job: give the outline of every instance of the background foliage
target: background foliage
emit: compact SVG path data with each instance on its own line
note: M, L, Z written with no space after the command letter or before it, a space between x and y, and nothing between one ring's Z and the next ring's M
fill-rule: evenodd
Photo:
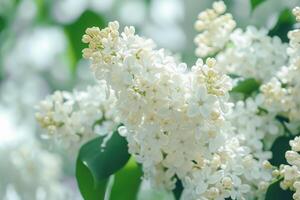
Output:
M88 72L88 63L82 60L81 53L84 46L81 42L81 38L86 28L92 26L105 27L109 20L120 20L122 25L132 24L136 26L139 33L154 39L161 47L165 47L180 54L184 62L191 64L195 61L193 39L196 34L192 27L198 13L210 5L211 1L207 0L200 1L192 0L147 0L143 1L135 0L107 0L103 1L81 0L75 3L67 0L62 1L38 0L0 0L0 105L13 112L17 122L21 121L32 128L31 132L34 136L39 130L34 123L32 106L47 94L57 89L70 89L74 87L83 87L94 80ZM146 183L141 180L141 167L126 153L126 141L115 133L104 150L98 149L98 154L89 157L91 151L101 143L101 137L86 144L81 148L77 160L76 172L73 166L77 154L72 159L59 150L51 149L46 142L40 141L44 147L64 158L64 174L62 179L71 179L70 187L77 194L77 198L81 199L76 186L74 186L75 180L71 178L75 173L78 181L80 191L84 198L89 200L104 199L133 199L137 197L143 200L158 199L174 199L173 195L160 191L155 191ZM270 36L279 35L283 41L287 41L286 32L292 28L294 20L289 9L293 6L296 1L256 0L243 1L237 0L225 1L240 27L250 24L260 27L268 27ZM274 143L272 149L273 153L280 156L270 161L277 166L284 162L284 153L288 148L289 136L278 138ZM242 93L247 96L256 91L260 84L251 79L242 82L231 91L235 93ZM276 181L267 192L267 199L287 199L291 194L281 190ZM44 32L45 36L41 38L34 34L36 30L48 30L53 28L64 39L54 38L51 45L46 40L54 36L49 31ZM23 41L34 41L33 47L24 45L19 52L13 52ZM23 82L29 82L36 87L19 87ZM180 194L180 182L174 193L177 199ZM61 42L65 44L59 53L54 53L57 46L61 46ZM3 129L3 135L10 134ZM54 55L49 57L49 53ZM2 108L0 112L5 112Z

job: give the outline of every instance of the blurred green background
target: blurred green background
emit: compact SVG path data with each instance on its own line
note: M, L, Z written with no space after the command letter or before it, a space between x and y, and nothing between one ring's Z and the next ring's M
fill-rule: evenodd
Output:
M6 138L19 137L16 127L21 124L27 127L26 133L38 138L44 148L65 158L64 153L58 151L45 142L39 139L39 132L34 119L34 105L48 94L56 90L71 90L75 88L83 88L94 82L87 63L81 56L81 52L84 47L81 38L86 28L92 26L105 27L109 21L118 20L122 26L129 25L134 25L139 34L153 39L159 46L170 50L191 66L195 62L193 38L197 34L192 27L199 12L211 6L212 0L0 0L0 136L0 145L7 142ZM250 0L225 0L229 10L233 15L239 27L244 28L248 25L254 25L258 27L264 27L270 30L270 35L278 35L287 42L286 33L292 25L293 18L288 10L299 2L295 0L265 0L252 12ZM63 183L68 185L74 192L76 198L81 199L73 177L74 171L73 158L66 158L64 164ZM172 199L172 195L157 191L151 190L150 186L144 183L139 199ZM120 193L128 191L133 183L130 174L121 175L126 183L119 189ZM1 125L5 123L11 124L10 128Z

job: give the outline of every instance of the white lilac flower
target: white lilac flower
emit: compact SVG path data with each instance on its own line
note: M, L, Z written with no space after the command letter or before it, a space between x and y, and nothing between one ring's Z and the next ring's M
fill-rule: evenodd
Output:
M68 68L67 61L63 59L63 55L67 52L67 39L65 35L63 30L59 27L53 26L46 27L38 26L34 28L29 28L20 33L16 39L15 43L11 44L6 44L11 49L4 53L3 65L4 65L5 72L14 77L28 75L35 73L47 72L52 76L58 80L66 79L67 70L63 70ZM24 49L26 49L27 53L25 56ZM59 75L57 68L61 70ZM62 75L66 75L63 78Z
M271 152L265 150L270 148L270 147L276 138L280 136L284 133L283 127L280 122L276 119L276 115L272 112L268 112L262 109L263 104L263 100L261 95L259 95L254 98L249 98L244 101L240 101L236 102L234 107L230 115L229 114L229 119L234 127L236 134L244 146L248 146L251 150L252 155L261 161L267 160L271 158Z
M217 55L218 67L221 71L226 73L233 74L241 76L245 78L254 78L261 82L265 82L275 75L279 68L283 66L287 61L288 56L286 52L287 44L281 42L280 38L276 36L275 37L271 37L267 35L268 31L264 29L258 29L249 25L244 32L240 29L236 29L230 36L230 45L223 51Z
M49 200L53 199L62 200L67 199L67 194L71 191L61 183L62 173L61 159L56 155L49 152L42 148L37 140L35 140L31 133L32 129L23 124L16 123L10 112L1 107L0 122L1 126L0 157L2 161L0 167L0 199L12 200L17 198L10 197L12 193L20 199L29 200L41 200L39 199Z
M115 100L114 93L108 89L104 83L100 83L96 85L88 87L85 91L75 91L72 93L64 91L56 91L53 95L49 96L38 105L37 108L36 118L42 128L46 129L46 134L44 135L53 139L57 142L69 147L75 146L78 147L82 144L90 139L96 137L97 135L105 135L111 133L117 126L117 119L115 116L114 108Z
M296 7L295 9L294 7L293 13L296 17L296 19L299 23L300 21L300 7Z
M245 146L241 146L236 138L231 139L227 139L224 148L219 153L215 155L211 162L207 162L200 170L195 169L191 174L184 179L184 188L182 199L186 200L203 199L203 200L210 199L217 199L222 200L230 197L233 199L264 199L263 195L265 192L265 188L257 190L263 184L268 183L271 179L270 172L262 167L262 163L257 161L258 160L249 154L250 149ZM255 172L252 171L256 168Z
M280 183L280 187L285 190L290 189L288 190L294 191L293 198L293 199L298 200L300 199L300 185L299 187L300 181L300 155L298 151L296 151L300 149L300 145L299 140L300 142L300 137L296 136L293 140L290 140L290 145L292 149L287 151L285 155L286 161L287 159L288 164L282 164L279 168L274 170L273 175L277 178L283 178L283 179Z
M242 145L227 118L231 105L228 101L228 92L231 88L231 81L229 77L220 73L215 68L216 62L213 58L207 59L205 65L200 58L190 71L184 63L177 63L173 57L166 54L163 49L157 50L153 42L136 35L133 27L125 27L124 32L119 33L119 24L115 22L110 22L107 28L101 30L95 27L87 29L86 33L83 37L83 42L88 43L89 47L83 50L83 56L92 61L91 68L96 78L107 82L116 95L116 108L119 118L124 125L119 131L125 136L129 144L129 151L143 167L145 178L149 179L157 186L163 186L168 189L174 188L176 177L182 180L184 185L184 199L205 199L210 198L223 199L230 196L240 198L245 197L255 185L262 181L268 181L269 177L264 172L254 176L248 174L255 168L260 168L260 164L250 153L250 148ZM205 175L209 179L206 181L200 178ZM252 162L251 168L243 166Z
M290 104L292 100L288 94L288 90L287 89L282 87L282 83L277 79L279 78L273 77L270 81L264 84L260 87L260 89L264 97L264 107L269 111L276 113L285 112L283 113L288 112L289 108L292 104Z
M290 40L289 45L287 52L289 56L289 62L287 67L284 67L278 72L277 77L273 78L270 82L262 86L262 91L265 97L265 105L269 110L272 105L278 105L276 108L279 113L289 118L291 124L293 125L297 124L296 133L299 133L299 120L300 106L299 102L300 92L299 93L300 85L299 79L300 71L300 56L299 52L300 48L299 41L300 43L300 29L296 29L287 33ZM284 164L279 167L279 169L274 170L273 175L277 178L284 178L280 183L281 188L285 190L289 189L295 192L293 195L293 199L298 200L300 199L300 157L299 153L300 145L300 139L297 135L297 137L290 141L291 150L286 151L285 157L288 163L287 165ZM292 11L296 17L297 21L299 21L300 10L299 6ZM273 82L278 84L272 84L272 82Z
M283 66L277 73L276 77L272 78L269 82L261 86L261 90L264 95L265 99L265 107L269 110L279 113L284 116L288 117L292 124L300 122L300 105L299 101L300 95L300 83L299 79L300 73L300 29L296 29L289 32L288 36L290 40L288 50L287 48L287 53L289 57L289 61L287 66ZM293 10L295 15L299 16L299 7Z
M59 183L61 175L60 172L61 167L59 158L53 154L46 151L41 148L36 141L22 141L15 145L0 145L0 158L5 161L0 165L0 173L1 177L0 182L0 198L3 199L9 192L8 188L12 188L21 199L61 199L61 200L65 199L63 185Z
M226 6L223 1L218 1L213 3L213 9L208 9L202 12L198 15L198 19L195 24L195 29L200 33L196 36L194 41L197 46L196 55L203 58L214 54L223 49L229 40L231 32L232 32L236 25L236 23L233 19L232 15L228 13L225 13L226 9Z
M54 80L61 85L66 83L68 68L63 56L66 52L67 40L62 29L54 26L46 27L42 26L38 26L33 28L29 27L21 31L14 30L10 35L16 35L14 42L4 41L3 46L5 49L2 56L1 64L3 64L3 72L5 75L0 86L0 100L2 104L10 108L16 112L16 116L19 116L20 121L24 122L25 120L33 126L35 126L33 114L34 110L32 105L36 104L39 100L45 96L49 90L49 87L53 80ZM24 54L24 49L26 49L26 54ZM45 74L47 74L47 78L45 78Z
M7 30L8 39L0 44L3 49L1 63L3 66L3 72L5 75L1 81L0 88L0 122L1 126L0 153L1 160L3 160L0 165L0 199L11 200L21 199L25 200L30 199L30 200L75 199L78 192L70 191L66 186L63 179L61 160L59 154L51 153L43 148L39 141L34 138L36 131L32 105L36 103L45 93L49 88L48 81L53 78L61 83L66 80L64 76L68 70L66 61L62 55L67 51L66 38L62 29L55 26L35 26L31 27L31 20L34 15L36 9L27 10L34 7L34 1L22 1L18 7L18 11L12 22L8 24ZM6 109L12 116L13 120L6 116ZM68 196L64 193L76 194L76 195ZM45 73L48 77L45 81ZM6 129L5 124L10 128ZM23 12L25 7L27 12ZM5 106L5 111L1 108ZM10 138L7 142L5 138Z
M263 101L262 96L259 95L254 98L249 98L244 101L240 101L236 102L228 118L231 122L234 128L234 131L242 146L247 146L250 154L246 156L237 163L242 163L242 168L248 176L244 177L249 181L249 185L252 187L247 196L250 199L249 197L255 197L259 199L264 199L265 192L271 178L271 173L268 167L262 167L265 165L265 161L271 159L272 157L271 147L275 139L284 134L284 128L276 118L276 114L262 109ZM253 184L252 180L257 180L257 183Z
M219 135L217 127L221 126L223 120L221 106L223 96L230 87L228 78L219 75L213 68L214 62L207 62L207 66L200 62L193 68L193 72L188 73L183 65L176 63L172 56L166 56L163 50L155 50L153 42L135 35L133 27L126 27L121 36L118 31L118 22L111 22L108 27L102 30L95 28L87 29L87 33L82 40L89 43L89 48L84 50L84 56L92 60L92 69L97 79L105 79L116 93L117 99L116 107L125 126L128 130L126 136L128 140L130 153L134 154L137 160L143 164L146 176L156 176L157 172L166 168L170 171L171 176L176 174L182 176L192 169L194 160L199 159L190 151L191 146L197 147L192 138L195 137L196 130L201 126L201 122L207 124L205 131L199 136L213 139ZM217 100L212 104L205 99L192 99L192 93L204 87L208 88L202 92L206 95L213 95ZM208 102L211 107L207 107L208 110L191 115L187 112L189 106L196 103L205 106ZM225 84L217 90L214 84L219 86L224 79ZM177 145L182 145L182 149L178 149Z

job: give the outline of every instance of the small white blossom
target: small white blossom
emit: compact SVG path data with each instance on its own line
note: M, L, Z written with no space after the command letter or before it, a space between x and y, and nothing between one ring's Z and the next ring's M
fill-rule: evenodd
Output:
M260 82L264 82L269 81L270 77L274 76L281 66L282 67L286 62L288 57L286 52L287 44L282 43L279 37L271 37L267 35L268 31L264 29L257 30L254 26L248 26L244 32L240 29L236 29L230 36L231 45L228 45L228 47L217 55L218 65L217 67L222 71L226 73L238 75L247 78L254 78Z
M293 13L296 17L296 19L299 23L300 21L300 7L297 7L293 9Z
M271 158L271 152L265 150L269 150L275 139L280 136L284 134L284 129L280 122L275 118L276 114L268 112L261 109L263 104L260 94L256 98L249 98L244 101L240 101L236 102L230 115L229 114L229 118L235 129L236 133L243 145L244 145L250 148L252 153L255 157L261 161L267 160Z
M47 97L45 100L41 101L37 108L36 118L39 123L47 132L42 136L52 138L64 146L69 147L78 147L82 144L90 139L95 137L98 135L105 135L111 133L116 128L118 124L114 108L115 100L114 93L107 88L105 83L100 83L95 86L89 87L84 91L74 91L73 93L57 91L52 95Z

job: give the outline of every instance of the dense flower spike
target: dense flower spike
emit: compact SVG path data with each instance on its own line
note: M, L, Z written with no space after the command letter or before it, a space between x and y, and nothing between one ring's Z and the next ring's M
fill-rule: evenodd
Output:
M83 39L90 37L89 49L84 50L84 55L92 60L92 69L97 79L105 79L112 89L116 91L117 101L116 107L127 130L126 136L128 140L130 153L134 154L137 160L143 164L145 176L153 178L156 182L165 184L167 188L173 188L174 184L173 178L176 173L181 179L195 166L202 161L202 155L198 155L197 148L205 148L195 142L195 138L208 138L202 141L207 143L209 138L214 139L219 138L222 134L218 133L223 122L223 112L221 108L227 105L222 100L230 86L228 77L219 75L214 69L215 61L211 59L204 65L200 59L193 68L193 72L186 72L186 65L176 63L173 57L166 55L163 50L155 50L153 42L134 35L134 27L126 27L123 33L119 35L117 22L111 22L108 28L98 31L97 35L89 29ZM197 131L200 126L206 126L204 130ZM177 145L183 146L178 152ZM210 145L210 148L217 148L217 146ZM193 146L195 151L190 151ZM86 52L94 52L87 55ZM182 121L179 125L176 121Z
M203 58L214 54L223 49L229 40L230 35L236 25L236 23L233 19L232 15L228 13L225 13L226 9L226 6L223 1L213 2L213 9L208 9L204 11L199 14L198 19L195 24L195 29L200 32L195 38L194 42L196 43L197 47L196 51L196 55Z
M300 104L299 100L300 96L300 83L299 79L300 73L300 29L296 29L287 33L290 40L288 50L287 48L287 53L289 57L289 61L288 66L284 66L278 71L276 76L269 82L261 86L261 90L265 97L265 108L271 111L278 113L287 117L290 119L292 126L296 133L297 133L299 129L299 124L298 127L294 127L300 120ZM299 21L299 6L293 10L293 12Z
M271 179L261 167L260 163L250 154L251 150L247 146L242 146L231 124L226 120L231 106L227 101L228 92L231 88L231 81L229 77L220 73L215 69L216 61L210 58L204 63L199 59L189 72L185 63L177 63L173 57L166 54L163 49L156 50L153 42L136 35L133 27L125 27L124 32L118 33L119 26L117 22L111 22L108 27L102 30L95 28L88 29L82 40L90 45L83 51L84 57L89 58L92 62L91 68L96 78L100 80L104 79L116 94L117 99L116 106L121 122L125 125L118 131L127 138L129 145L129 151L143 166L145 177L150 179L157 185L161 185L169 189L174 188L175 176L183 181L185 190L182 199L212 198L224 199L228 197L237 198L243 198L246 194L252 195L252 186ZM254 167L262 170L250 174Z
M282 67L287 61L287 52L286 54L287 45L281 42L280 37L273 37L267 36L267 30L263 29L258 30L254 27L248 26L244 32L240 29L236 29L230 36L229 46L223 51L218 54L217 57L218 68L224 72L241 76L245 78L254 78L261 82L265 82L270 80L270 77L274 76L280 67Z
M299 133L300 109L299 96L300 98L300 83L299 79L300 73L300 42L300 28L287 33L290 40L289 47L286 52L289 56L289 61L288 66L284 66L278 71L277 76L267 83L262 86L261 89L265 98L264 106L271 111L287 117L291 121L287 125L291 132L297 134ZM289 165L281 165L279 169L274 170L273 175L279 179L283 176L283 181L281 181L280 185L282 189L289 189L296 192L292 196L296 200L300 200L300 157L299 153L300 147L300 137L296 137L290 141L291 150L288 150L285 155L287 161ZM300 8L298 7L293 10L293 12L296 17L297 21L300 21Z
M268 109L287 117L291 121L287 125L293 133L299 134L300 108L299 98L300 96L300 83L299 79L300 73L300 28L287 33L290 40L289 47L286 52L289 56L289 61L288 66L284 66L278 71L277 76L273 78L270 82L263 85L261 89L265 97L265 107ZM293 199L298 200L300 199L300 157L299 153L300 149L300 137L296 137L290 141L291 150L286 151L285 157L289 165L283 165L273 171L273 176L278 179L283 178L283 179L280 183L281 188L285 190L289 189L295 192L293 195ZM296 7L293 11L297 21L300 21L300 8Z
M88 87L86 91L74 91L73 93L57 91L52 95L47 97L45 100L41 101L37 108L36 117L42 128L46 129L46 134L43 136L54 138L57 142L62 144L66 147L78 147L85 142L92 138L97 136L97 134L102 135L111 133L118 125L116 116L114 110L115 99L113 91L111 91L106 87L105 83L100 83L95 86Z
M217 58L198 59L194 66L189 69L185 63L181 63L173 56L163 49L157 49L153 41L136 35L134 27L126 27L120 33L118 22L110 22L107 28L101 29L96 27L88 28L82 39L88 46L83 52L83 57L91 61L91 70L98 81L96 85L80 92L57 92L50 96L38 106L37 120L47 131L46 137L52 137L65 145L77 146L98 134L110 133L119 124L123 124L117 131L128 140L129 153L143 166L144 178L149 180L156 186L171 190L175 188L176 181L181 181L183 185L182 200L264 199L267 188L273 177L282 179L281 188L295 190L294 199L300 199L300 137L290 141L291 151L286 152L287 165L282 165L272 173L273 167L267 160L272 158L271 147L275 139L287 132L299 133L300 111L300 29L290 31L288 35L290 41L289 45L284 43L277 37L269 37L266 29L257 29L249 25L245 31L235 28L236 24L231 14L226 13L226 7L223 1L217 1L212 7L199 14L195 27L200 33L195 38L197 56L203 58L213 55ZM258 82L263 84L260 89L261 94L253 93L247 99L230 102L229 93L232 87L232 79L224 73L237 75L246 78L255 78ZM300 8L294 8L293 13L300 22Z

